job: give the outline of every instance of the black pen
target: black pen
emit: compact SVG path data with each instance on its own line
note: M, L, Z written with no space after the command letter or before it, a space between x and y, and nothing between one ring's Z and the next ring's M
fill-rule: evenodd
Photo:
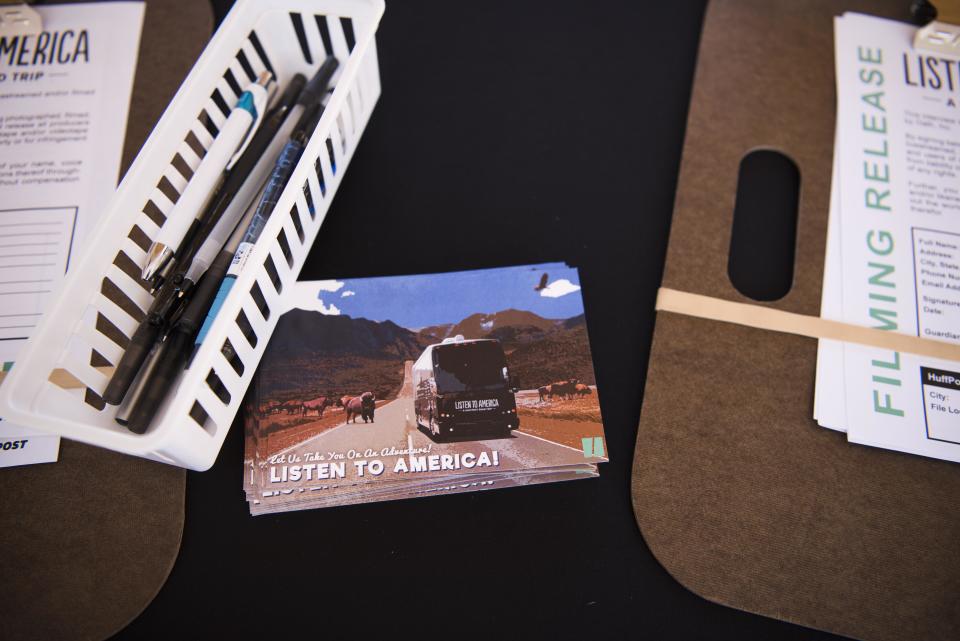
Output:
M189 241L181 245L182 255L175 256L176 265L173 274L162 283L144 319L136 329L103 394L103 399L107 404L118 405L123 401L137 373L141 368L151 349L167 327L172 316L183 302L183 298L192 283L184 284L183 277L204 240L231 204L262 158L298 100L305 84L305 77L297 73L291 80L274 108L270 110L248 146L228 175L203 216L203 223Z
M312 102L305 106L288 141L281 152L265 189L263 196L216 297L217 302L225 300L238 276L244 268L249 251L257 241L274 209L278 200L301 157L307 142L315 129L324 110L323 99L328 85L338 65L337 58L329 56L304 91L304 95L311 98ZM215 304L209 312L197 342L201 343L206 331L215 319L219 311L219 304ZM229 359L234 355L224 352Z
M164 340L158 345L156 354L151 357L151 371L145 373L144 380L138 384L141 394L130 403L125 424L130 431L140 434L145 432L177 377L184 368L192 352L191 348L235 253L253 216L255 208L251 206L232 234L220 253L200 279L185 307Z
M307 79L301 74L295 74L285 88L274 107L269 110L262 125L256 131L247 150L237 161L225 178L222 185L199 221L197 227L185 237L185 241L181 245L183 251L168 264L168 268L162 271L166 276L158 275L155 290L167 279L174 279L176 286L188 269L195 254L226 212L230 210L230 204L241 195L244 188L251 186L248 179L261 176L264 181L269 174L269 166L272 162L267 152L287 118L300 103ZM236 216L242 215L253 196L245 198ZM259 185L253 185L254 192L259 190Z
M226 244L236 228L248 225L263 192L262 186L256 198L250 199L247 210L239 220L234 216L223 215L206 242L204 247L218 243L210 260L202 259L199 254L191 265L192 274L188 273L184 278L184 287L190 287L201 279L215 258ZM127 392L115 415L116 423L126 426L132 409L147 389L147 385L153 383L155 367L161 352L159 348L161 343L155 343L149 353ZM175 323L179 318L173 314L170 322ZM185 290L185 296L191 294L190 290ZM183 311L183 305L179 305L178 311ZM189 299L181 297L180 303Z
M144 433L182 368L187 365L196 345L201 343L219 308L235 278L228 278L228 270L236 269L238 250L244 245L252 245L262 229L299 158L322 113L326 90L339 63L333 56L327 58L304 89L298 101L303 108L288 142L278 158L262 196L249 223L238 227L198 284L180 316L160 347L161 352L142 396L131 408L126 426L135 433Z

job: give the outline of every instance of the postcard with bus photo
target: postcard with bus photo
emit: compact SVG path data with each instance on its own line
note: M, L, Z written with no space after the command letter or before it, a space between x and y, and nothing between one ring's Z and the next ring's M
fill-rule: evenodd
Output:
M285 294L286 308L266 350L246 404L246 488L251 502L281 505L310 502L317 506L419 495L468 489L476 481L476 489L596 476L596 466L608 458L577 270L562 263L439 274L302 282Z

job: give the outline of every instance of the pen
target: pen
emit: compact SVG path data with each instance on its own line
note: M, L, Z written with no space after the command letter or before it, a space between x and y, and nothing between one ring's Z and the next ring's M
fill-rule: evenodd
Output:
M172 279L178 288L183 288L182 281L208 237L218 227L222 229L220 246L224 242L240 217L261 190L272 169L273 162L284 143L282 138L278 136L284 124L297 106L306 82L303 74L297 74L292 77L273 108L269 110L243 154L227 174L212 204L204 214L195 232L187 236L188 240L183 243L184 250L180 256L175 253L173 260L169 261L162 280ZM213 251L212 259L220 249L218 245ZM198 278L193 278L190 282L195 283Z
M160 347L161 351L149 381L144 386L144 394L133 405L129 413L127 427L135 433L144 433L179 372L189 361L195 345L201 344L204 337L244 263L286 184L322 112L322 99L339 62L333 57L328 57L300 95L297 103L303 108L291 135L277 160L262 196L248 223L242 221L199 282L182 313Z
M255 208L251 206L247 213L234 230L226 244L200 280L191 297L165 339L157 347L157 352L151 359L149 376L145 375L138 384L141 392L136 399L132 399L125 416L126 426L134 433L143 434L166 396L176 378L184 367L192 352L191 348L200 326L216 296L220 284L245 233L247 224L254 216Z
M138 375L134 380L118 409L114 419L120 425L127 426L130 412L133 406L143 393L149 380L152 379L160 353L159 343L154 343L145 360Z
M316 127L323 110L322 100L330 80L338 65L336 58L330 55L325 61L304 91L301 102L305 102L304 97L311 102L305 106L290 137L280 154L260 202L225 276L216 297L216 301L210 310L197 337L197 346L201 343L218 312L220 307L245 265L250 252L258 239L279 198L302 154L310 135Z
M230 169L241 155L263 117L273 83L273 75L269 72L262 72L256 81L247 87L239 99L173 208L148 251L142 274L143 280L151 280L172 256L211 196L224 171Z
M271 109L236 163L225 177L221 188L203 217L204 223L195 235L199 238L209 233L206 228L215 228L224 217L228 219L227 230L221 237L227 235L251 202L256 203L255 195L248 192L257 189L271 170L272 159L277 152L273 150L283 144L283 139L277 136L299 98L305 84L305 78L298 73L292 79L280 97L276 106ZM195 269L189 282L183 282L183 276L192 263L193 256L204 245L192 241L184 244L183 256L175 256L176 264L168 267L176 272L163 280L144 319L136 329L103 394L103 401L116 406L123 401L134 378L140 370L152 347L167 327L171 316L183 302L183 297L200 276Z

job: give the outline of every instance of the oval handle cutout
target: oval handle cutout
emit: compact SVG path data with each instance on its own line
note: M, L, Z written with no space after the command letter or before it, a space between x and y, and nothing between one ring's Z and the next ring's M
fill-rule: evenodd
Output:
M800 176L797 166L788 156L773 150L756 150L745 155L740 164L728 262L728 275L732 284L742 294L756 301L772 301L784 297L790 290L793 283Z

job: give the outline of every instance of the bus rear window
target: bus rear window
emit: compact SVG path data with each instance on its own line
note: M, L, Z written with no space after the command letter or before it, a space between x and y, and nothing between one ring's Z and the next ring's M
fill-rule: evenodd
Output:
M506 365L504 354L498 341L443 346L435 349L436 364L435 371L437 388L441 393L465 391L475 389L485 389L504 386L506 382L503 376L503 369Z

